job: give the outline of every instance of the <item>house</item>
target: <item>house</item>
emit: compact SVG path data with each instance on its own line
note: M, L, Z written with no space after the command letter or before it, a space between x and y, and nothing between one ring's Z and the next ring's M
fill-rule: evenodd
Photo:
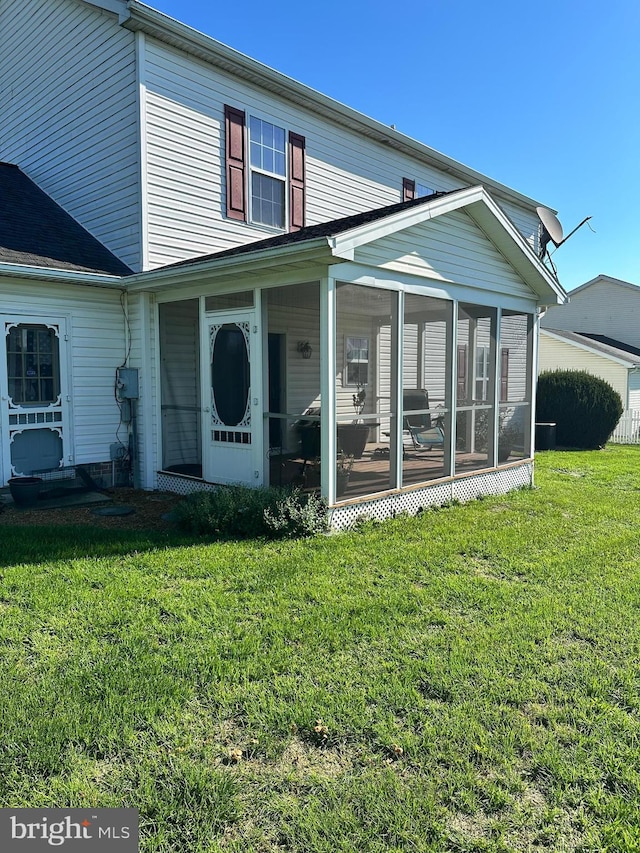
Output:
M561 306L550 307L541 319L541 327L546 328L599 335L640 349L640 325L638 321L638 313L640 309L640 286L602 274L594 278L570 292L570 300Z
M541 333L539 343L539 370L571 369L584 370L605 380L620 394L624 410L618 425L612 437L613 441L637 442L640 428L640 328L637 321L640 310L640 286L601 274L572 291L568 302L561 306L550 307L541 319Z
M203 35L135 0L25 0L0 7L0 86L0 198L0 313L8 349L0 367L1 478L87 466L95 476L130 467L135 485L184 493L225 483L293 483L322 492L331 506L333 526L342 526L364 511L377 517L530 484L533 476L532 430L538 313L567 295L539 258L538 202Z
M585 371L608 382L620 396L624 410L640 408L640 348L597 334L589 334L546 328L541 328L539 348L539 372L561 369Z

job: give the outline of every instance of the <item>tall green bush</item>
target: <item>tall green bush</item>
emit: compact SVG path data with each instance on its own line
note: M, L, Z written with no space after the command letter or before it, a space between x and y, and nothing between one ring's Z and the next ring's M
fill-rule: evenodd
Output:
M556 422L556 441L559 446L586 449L595 449L603 446L611 435L623 411L621 397L608 382L585 371L557 370L543 373L539 376L537 388L536 422Z

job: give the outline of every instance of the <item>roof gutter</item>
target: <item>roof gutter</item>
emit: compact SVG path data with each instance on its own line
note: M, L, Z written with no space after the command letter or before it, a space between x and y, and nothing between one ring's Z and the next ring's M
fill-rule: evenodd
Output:
M618 364L626 368L637 371L640 366L638 362L629 360L619 356L609 353L590 345L587 341L578 341L564 336L542 326L539 331L546 336L551 338L566 345L575 347L581 350L608 360Z
M127 278L118 276L86 272L8 263L0 263L0 276L28 279L49 280L58 283L66 283L75 285L94 286L124 290Z
M255 272L257 264L261 273L270 268L281 266L290 262L335 264L354 259L351 253L338 253L331 244L331 238L323 237L277 247L243 252L239 254L219 258L213 257L191 263L177 264L146 271L129 276L124 280L126 288L129 292L142 291L176 285L184 281L192 283L205 279L211 281L219 277L231 274L239 275L245 272Z
M375 141L418 159L471 185L484 184L496 195L509 201L530 207L537 207L541 203L514 190L412 138L339 102L303 84L136 0L127 0L127 15L120 15L120 24L133 31L139 30L162 41L187 52L234 75L270 91L350 129Z

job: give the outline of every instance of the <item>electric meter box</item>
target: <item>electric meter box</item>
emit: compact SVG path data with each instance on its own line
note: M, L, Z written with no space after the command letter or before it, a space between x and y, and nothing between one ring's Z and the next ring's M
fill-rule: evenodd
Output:
M130 399L138 399L139 395L138 368L127 368L121 367L117 369L117 384L118 396L121 400Z

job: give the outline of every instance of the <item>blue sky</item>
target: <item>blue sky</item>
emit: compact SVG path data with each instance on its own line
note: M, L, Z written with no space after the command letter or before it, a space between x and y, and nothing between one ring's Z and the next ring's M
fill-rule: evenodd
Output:
M150 0L150 5L248 55L380 121L389 125L557 210L566 235L587 215L593 218L552 256L562 283L568 291L601 273L640 284L640 15L639 0L536 0L526 3L510 0L350 0L323 0L314 4L280 0L276 3L248 0L225 6L206 0Z

